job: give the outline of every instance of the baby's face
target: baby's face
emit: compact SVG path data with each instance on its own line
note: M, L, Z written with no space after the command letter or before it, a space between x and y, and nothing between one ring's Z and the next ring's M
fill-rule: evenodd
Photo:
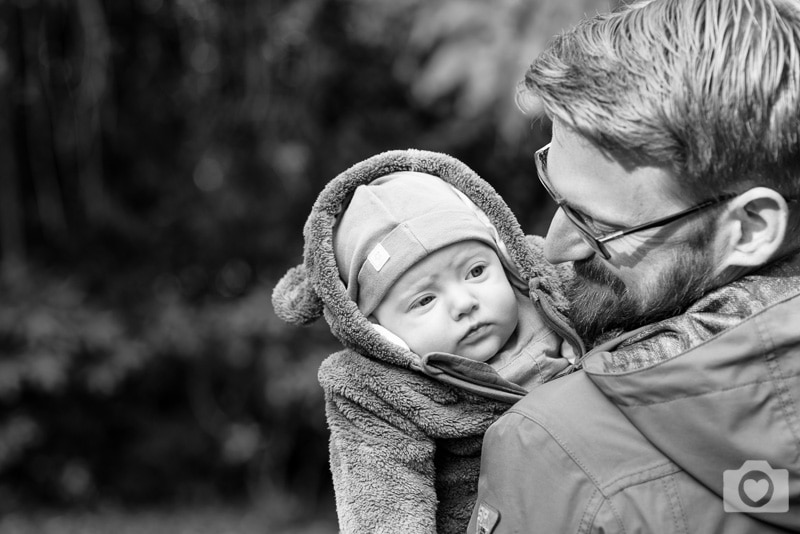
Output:
M484 362L497 353L506 343L516 328L518 321L518 307L514 292L497 255L491 247L479 241L466 241L453 244L429 255L406 271L392 287L374 312L373 317L378 323L403 339L412 351L421 355L432 352L445 352Z

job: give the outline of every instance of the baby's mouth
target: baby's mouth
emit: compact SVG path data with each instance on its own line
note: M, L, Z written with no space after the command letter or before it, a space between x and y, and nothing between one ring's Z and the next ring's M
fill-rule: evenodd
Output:
M478 323L470 328L462 338L461 341L471 341L482 336L488 329L489 325L488 323Z

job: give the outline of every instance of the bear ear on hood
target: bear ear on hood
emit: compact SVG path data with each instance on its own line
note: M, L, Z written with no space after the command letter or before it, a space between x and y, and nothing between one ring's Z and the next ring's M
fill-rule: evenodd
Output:
M323 303L307 276L307 272L304 263L291 268L279 281L272 292L272 304L277 316L288 323L296 325L308 325L323 315Z

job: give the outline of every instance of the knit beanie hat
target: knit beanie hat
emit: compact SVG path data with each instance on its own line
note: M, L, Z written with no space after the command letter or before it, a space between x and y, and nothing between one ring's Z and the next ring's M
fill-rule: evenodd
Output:
M516 279L517 272L496 230L484 213L461 192L436 176L412 171L402 171L383 176L366 185L358 186L334 230L334 252L340 275L346 286L348 294L357 304L363 314L369 316L377 307L395 282L410 268L429 254L454 243L471 240L483 242L495 250L507 271Z

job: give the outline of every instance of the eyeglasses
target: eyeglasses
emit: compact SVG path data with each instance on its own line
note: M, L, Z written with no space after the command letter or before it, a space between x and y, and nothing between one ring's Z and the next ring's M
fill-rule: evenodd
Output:
M545 189L579 232L582 237L593 250L598 253L606 260L610 258L606 243L637 232L666 225L677 220L735 197L737 193L728 193L703 202L674 214L626 229L621 229L602 235L598 235L590 229L583 215L557 196L549 184L549 179L547 175L547 159L550 143L535 153L535 160L539 179Z

